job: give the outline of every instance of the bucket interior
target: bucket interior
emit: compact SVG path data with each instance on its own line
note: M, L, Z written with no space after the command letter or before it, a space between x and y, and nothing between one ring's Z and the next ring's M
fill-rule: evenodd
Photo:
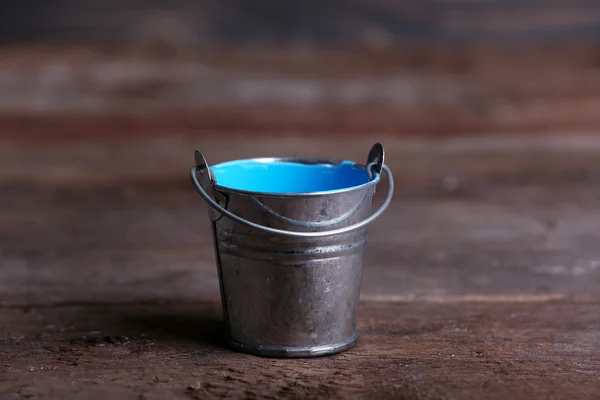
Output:
M365 168L359 166L353 161L344 161L335 165L323 163L308 163L268 159L254 159L250 160L236 160L215 165L211 167L219 187L249 192L295 194L302 193L318 193L345 190L360 187L371 182ZM374 180L380 179L376 174Z

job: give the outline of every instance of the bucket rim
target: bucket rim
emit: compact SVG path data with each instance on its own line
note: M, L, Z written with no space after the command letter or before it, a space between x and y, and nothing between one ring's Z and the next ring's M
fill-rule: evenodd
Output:
M322 191L306 192L261 192L238 189L219 185L217 180L213 185L214 189L220 192L250 196L267 197L308 197L339 194L346 193L366 188L377 184L380 180L380 174L375 173L370 181L360 185L339 189ZM210 168L236 162L254 162L269 163L282 162L295 163L307 165L318 165L341 166L344 164L350 164L354 168L364 169L366 171L367 167L363 164L350 160L338 160L318 158L292 157L256 157L252 158L231 160L212 165Z

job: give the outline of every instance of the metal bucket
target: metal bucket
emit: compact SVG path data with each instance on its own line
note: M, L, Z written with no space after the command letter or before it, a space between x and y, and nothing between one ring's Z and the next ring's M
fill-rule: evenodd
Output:
M349 161L302 159L265 158L231 161L209 167L203 155L196 149L196 163L190 174L195 187L208 204L212 225L222 302L229 345L236 350L263 356L280 357L309 357L336 353L352 347L357 340L356 312L359 299L363 257L367 236L367 225L383 213L390 203L393 193L393 180L391 172L384 162L383 146L377 144L371 149L365 166ZM382 170L387 174L389 188L386 200L375 213L371 213L374 192Z

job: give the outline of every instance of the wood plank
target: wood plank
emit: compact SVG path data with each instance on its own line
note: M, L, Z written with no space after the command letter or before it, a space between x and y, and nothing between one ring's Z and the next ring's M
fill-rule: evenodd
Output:
M455 176L465 190L472 184L504 185L512 182L517 185L558 184L593 184L597 182L600 159L600 139L594 134L585 135L566 132L555 134L539 134L507 136L500 134L478 137L462 136L446 138L420 139L402 139L389 134L375 132L350 138L319 132L318 137L291 132L274 136L267 134L248 138L237 134L213 133L208 137L191 132L165 131L153 138L127 136L128 128L119 124L117 119L113 131L92 141L71 139L30 142L26 140L0 141L0 183L37 186L106 188L131 185L150 185L189 189L188 173L193 161L193 149L200 148L212 164L241 158L264 157L311 157L363 161L373 143L378 141L384 144L386 151L386 162L405 186L440 189L443 179L451 175ZM26 128L15 131L15 136L27 132Z
M478 46L451 48L436 45L402 46L380 51L287 48L279 50L222 49L186 52L165 57L140 49L69 46L0 48L0 139L48 141L69 138L92 140L118 130L120 136L156 136L170 131L202 133L205 137L215 132L247 134L303 132L319 135L324 132L353 133L387 132L396 135L456 135L465 133L598 131L600 127L600 71L597 45L584 43L575 45L531 46Z
M546 142L492 138L476 141L454 139L441 142L384 140L388 151L388 163L395 173L398 187L395 198L385 217L375 222L370 231L362 293L364 299L428 299L477 296L542 296L597 295L600 289L599 215L597 207L600 153L600 142L594 138L564 139L558 138ZM187 176L195 141L161 140L154 142L124 142L35 148L7 147L0 151L0 212L1 273L0 288L2 304L47 304L84 303L107 299L116 302L172 300L189 301L218 298L218 286L209 227L204 204L194 192ZM209 159L217 161L263 155L289 155L327 157L334 147L342 158L362 160L372 140L338 142L334 140L280 139L267 142L200 142ZM384 191L378 190L379 203Z
M372 398L467 399L596 398L600 390L600 321L597 316L600 304L599 195L600 140L595 136L572 135L401 140L387 136L350 139L263 136L253 140L182 135L145 141L119 137L122 127L112 137L96 142L69 140L48 143L17 141L0 146L0 351L0 398L138 398ZM205 208L186 177L195 146L201 147L211 162L264 155L332 157L362 160L373 141L380 139L387 147L387 161L396 176L398 190L389 212L371 227L358 318L359 346L338 356L307 360L268 360L231 352L224 348L217 279Z
M0 396L38 398L145 398L338 398L493 399L513 398L594 399L600 390L600 363L598 301L577 301L569 300L532 303L426 302L364 302L360 306L358 326L361 335L357 347L337 356L304 360L273 360L234 353L223 347L219 303L204 302L192 304L148 305L108 305L48 307L0 308L0 316L3 322L0 351L5 361L1 366Z
M532 194L529 188L520 189L509 188L510 196L501 197L495 189L479 195L477 199L458 200L451 194L434 199L418 196L409 199L398 197L384 219L375 222L370 232L362 289L363 297L425 298L445 296L483 295L600 293L600 254L597 246L600 218L593 200L600 194L597 190L574 189L569 198L548 200L555 193L547 189L536 189L532 200L522 200ZM117 302L165 299L190 301L218 297L218 285L210 233L204 207L189 189L176 194L158 195L138 189L122 190L103 190L22 191L22 206L4 209L0 217L0 238L2 243L1 302L8 304L86 302L104 298ZM36 199L53 198L60 206L23 210L28 198ZM4 188L3 195L14 189Z

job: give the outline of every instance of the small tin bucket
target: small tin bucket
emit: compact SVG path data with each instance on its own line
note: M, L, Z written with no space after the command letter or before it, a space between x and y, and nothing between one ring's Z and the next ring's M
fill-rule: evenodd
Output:
M209 167L203 155L196 149L196 165L191 170L191 178L198 192L208 204L213 233L223 309L229 345L236 350L263 356L278 357L310 357L336 353L352 347L357 340L356 317L368 224L381 215L390 204L393 193L393 176L384 162L383 146L377 144L371 149L365 166L354 162L309 159L263 158L231 161ZM371 213L375 188L379 181L381 170L387 174L389 188L386 200L375 213Z

